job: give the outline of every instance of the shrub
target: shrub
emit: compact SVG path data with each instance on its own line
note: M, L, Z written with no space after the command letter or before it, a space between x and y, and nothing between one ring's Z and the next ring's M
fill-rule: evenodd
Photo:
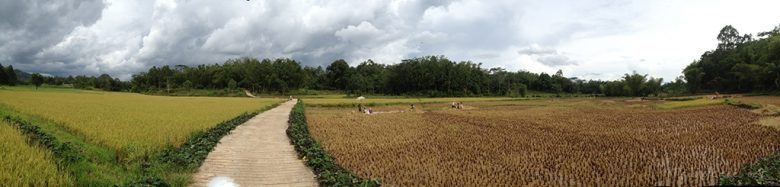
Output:
M780 152L777 152L772 155L760 159L753 163L744 165L739 172L733 176L720 176L718 183L719 185L734 186L743 186L747 185L751 186L755 186L759 185L764 186L776 186L780 185Z

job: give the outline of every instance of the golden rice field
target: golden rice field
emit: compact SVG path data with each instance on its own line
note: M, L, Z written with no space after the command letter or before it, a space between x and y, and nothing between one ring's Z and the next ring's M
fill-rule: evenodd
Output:
M178 145L184 142L191 133L209 128L223 121L235 117L244 112L254 111L281 101L280 99L220 98L206 97L175 97L153 96L125 93L78 91L47 91L25 90L0 90L0 103L22 113L34 115L53 121L94 143L106 145L117 150L131 159L162 149L168 144Z
M735 174L742 165L773 152L780 147L780 132L771 128L754 124L761 116L745 109L722 105L663 110L653 107L657 102L634 102L615 100L548 100L501 102L466 103L466 110L451 109L445 104L419 106L425 110L410 111L407 106L374 107L378 113L371 115L357 113L354 108L307 107L307 116L311 133L336 159L339 164L363 177L376 178L391 186L638 186L699 186L716 184L718 175Z
M26 143L27 138L10 125L0 121L0 154L0 179L0 186L69 186L73 185L73 181L66 172L63 172L58 169L52 155L48 150L37 147L32 147Z

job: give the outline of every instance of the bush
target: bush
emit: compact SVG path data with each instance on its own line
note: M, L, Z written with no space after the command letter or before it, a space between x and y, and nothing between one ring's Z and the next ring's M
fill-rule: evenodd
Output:
M754 186L776 186L780 185L780 152L777 152L767 157L762 158L753 163L743 166L739 172L733 176L720 176L718 183L719 185L734 186L747 186L745 185Z
M299 101L290 113L289 126L286 132L300 157L302 157L308 166L312 168L317 176L320 185L325 186L381 186L380 181L372 179L362 179L345 169L336 164L334 158L327 153L318 142L310 136L306 120L303 101Z

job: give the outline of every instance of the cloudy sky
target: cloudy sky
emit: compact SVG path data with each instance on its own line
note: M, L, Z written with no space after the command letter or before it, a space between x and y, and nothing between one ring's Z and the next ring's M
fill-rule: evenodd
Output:
M715 48L718 30L729 23L742 33L754 33L770 30L780 23L780 1L653 0L635 1L611 0L452 0L329 1L319 0L65 0L50 1L29 0L0 0L0 64L13 66L18 69L55 75L94 75L105 73L127 80L132 74L160 65L219 63L227 59L245 56L261 58L290 57L310 66L326 65L341 57L353 65L368 59L387 64L399 63L401 59L430 55L444 55L455 61L469 60L483 63L483 67L502 67L507 69L552 73L561 68L565 75L589 79L614 79L631 70L670 80L680 75L681 69L706 51Z

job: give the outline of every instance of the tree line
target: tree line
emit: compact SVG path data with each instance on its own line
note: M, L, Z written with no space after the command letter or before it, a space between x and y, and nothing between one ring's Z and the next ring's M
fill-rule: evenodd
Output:
M230 59L222 64L199 65L194 67L181 65L173 66L152 67L148 71L133 75L128 90L139 92L174 91L184 89L244 89L258 93L287 93L294 90L304 89L313 90L340 90L352 94L375 94L429 96L526 96L529 90L557 93L605 94L611 96L643 96L661 93L661 80L636 73L626 75L623 80L612 81L584 80L571 77L564 77L560 70L554 74L536 73L525 71L510 71L500 68L484 69L481 64L468 61L454 62L443 56L427 56L417 58L407 59L397 64L387 65L368 60L351 67L344 59L336 60L326 67L315 67L301 66L299 62L286 58L260 60L253 58Z
M12 65L5 67L4 68L2 64L0 64L0 85L6 85L13 86L17 84L19 82L17 76L16 71L13 67Z
M758 33L756 38L751 34L740 34L736 28L728 25L721 29L717 37L719 43L715 49L702 54L700 58L694 61L683 70L684 78L687 83L687 88L691 93L704 92L770 92L780 90L780 24L772 30Z
M316 71L311 68L301 66L297 61L285 58L260 60L253 58L242 58L238 59L230 59L222 64L200 65L193 67L183 65L155 67L150 68L148 71L133 75L129 85L132 92L143 92L163 90L168 91L180 89L236 89L241 88L249 90L253 92L275 92L284 93L302 88L312 88L312 82L311 77L306 75Z
M71 85L75 88L84 89L100 89L108 91L126 91L142 93L187 91L191 89L224 90L245 89L255 93L276 93L285 94L291 91L303 89L314 90L338 90L357 95L365 94L407 95L437 97L446 96L502 96L525 97L530 90L560 94L569 93L615 96L644 96L661 93L661 80L634 73L625 75L622 80L611 81L591 80L583 80L572 77L564 77L560 70L554 74L536 73L525 71L508 71L502 68L485 69L478 63L468 61L454 62L443 56L427 56L405 60L395 65L387 65L368 60L353 67L342 59L333 62L325 68L302 66L295 60L284 58L259 60L247 57L228 60L221 64L205 64L192 67L184 65L153 67L147 71L133 75L131 81L122 81L107 74L96 76L82 76L54 77L33 73L30 77L29 83L38 86L43 84L54 85Z
M433 97L448 96L504 96L525 97L529 90L554 93L600 94L610 96L645 96L661 93L661 80L636 73L626 74L623 79L614 81L584 80L572 77L564 77L560 70L554 74L536 73L525 71L508 71L502 68L485 69L478 63L468 61L454 62L443 56L426 56L405 60L395 65L387 65L368 60L352 67L344 59L336 60L325 68L302 66L297 61L286 58L260 60L248 57L228 60L221 64L200 65L193 67L183 65L154 67L145 72L133 75L131 81L122 81L107 74L96 76L82 76L54 77L33 73L30 77L29 83L38 86L43 84L56 85L68 84L80 89L100 89L108 91L128 91L141 93L165 91L172 92L193 89L224 89L231 90L244 89L257 93L279 93L284 94L298 89L321 90L338 90L353 94L375 94L429 96ZM0 75L0 84L12 85L18 82L15 74L7 77L8 72L14 72L13 67L9 66Z
M28 74L14 69L11 65L4 67L0 63L0 85L14 86L20 84L31 84L37 87L43 84L52 85L62 85L66 84L71 85L75 88L84 89L100 89L108 91L129 91L129 83L112 77L106 73L99 76L83 76L85 75L63 77L55 76L47 76L37 73Z

